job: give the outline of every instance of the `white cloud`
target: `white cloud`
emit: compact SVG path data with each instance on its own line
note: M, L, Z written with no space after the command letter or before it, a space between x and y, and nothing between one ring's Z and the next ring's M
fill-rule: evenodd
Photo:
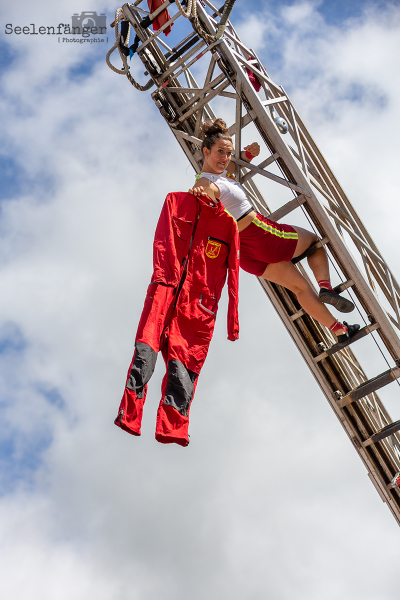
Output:
M225 303L221 305L219 321L192 408L191 443L187 449L158 445L154 440L155 417L163 368L160 358L146 403L142 439L133 438L113 426L151 269L153 233L163 198L171 189L188 189L194 173L149 98L106 67L100 48L71 48L50 39L9 38L4 41L20 52L4 75L0 106L8 152L21 166L21 177L35 185L1 204L1 329L12 340L19 328L26 347L1 353L2 431L13 431L15 465L24 460L26 450L42 443L35 466L12 486L6 478L0 505L2 583L9 598L95 598L132 599L229 597L323 599L338 598L395 599L398 561L396 524L373 488L357 456L256 281L241 273L241 339L233 344L226 341ZM396 143L400 120L396 104L398 81L398 10L392 6L340 29L324 23L313 4L301 3L278 13L273 23L264 16L243 25L243 41L250 39L277 83L283 83L366 223L376 223L377 242L388 256L396 249ZM19 3L20 11L8 7L8 23L36 18L45 25L60 19L60 5ZM70 69L88 58L95 61L87 75L70 78ZM282 52L279 61L268 62L268 35ZM51 403L51 389L57 390L63 402ZM80 11L72 2L61 13ZM355 83L361 98L348 95ZM94 2L84 7L103 12ZM371 548L381 548L372 558Z

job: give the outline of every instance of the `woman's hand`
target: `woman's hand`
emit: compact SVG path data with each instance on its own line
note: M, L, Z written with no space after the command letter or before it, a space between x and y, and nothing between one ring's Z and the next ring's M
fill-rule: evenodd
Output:
M206 196L210 198L214 205L217 205L218 201L218 200L215 199L215 194L214 190L210 187L205 188L202 186L195 186L187 191L197 197L204 196Z
M187 191L197 197L202 196L206 196L208 195L205 191L203 186L198 186L197 188L196 186L191 189L190 189Z
M249 145L244 148L244 151L247 151L254 157L258 156L260 153L260 145L256 142L253 143Z

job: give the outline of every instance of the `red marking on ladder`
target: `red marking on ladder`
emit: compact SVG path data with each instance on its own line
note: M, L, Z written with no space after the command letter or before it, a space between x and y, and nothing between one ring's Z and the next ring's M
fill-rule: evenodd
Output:
M203 55L205 53L201 52L200 54L196 56L196 60L200 59Z
M167 79L167 81L163 83L161 87L164 88L168 85L169 81Z

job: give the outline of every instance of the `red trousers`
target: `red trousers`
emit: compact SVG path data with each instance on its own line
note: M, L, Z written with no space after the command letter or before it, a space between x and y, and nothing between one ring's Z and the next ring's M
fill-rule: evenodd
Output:
M176 443L186 447L189 442L188 432L190 407L196 388L198 376L206 358L213 332L217 307L216 299L206 298L192 290L181 290L175 307L174 287L156 283L150 283L136 336L134 355L129 369L124 393L115 423L124 430L134 435L140 435L143 409L147 392L147 385L154 371L158 353L161 350L166 366L166 373L162 382L162 398L158 408L155 437L157 441L164 443Z

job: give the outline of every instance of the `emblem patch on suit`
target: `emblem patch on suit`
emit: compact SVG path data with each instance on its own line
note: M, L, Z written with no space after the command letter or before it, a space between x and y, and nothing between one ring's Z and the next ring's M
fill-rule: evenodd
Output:
M221 243L216 241L210 240L208 240L205 251L206 256L212 259L218 257L221 247Z

